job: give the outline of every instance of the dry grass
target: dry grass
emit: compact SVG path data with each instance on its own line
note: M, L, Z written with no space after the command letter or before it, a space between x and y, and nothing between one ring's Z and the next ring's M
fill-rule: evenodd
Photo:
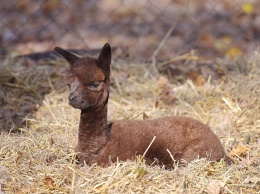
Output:
M210 163L203 159L195 161L184 167L174 166L171 171L158 167L152 167L144 165L137 157L136 161L118 162L107 168L96 166L78 166L73 163L74 152L72 148L76 145L79 111L67 106L67 93L64 88L62 77L58 72L63 72L64 68L62 64L39 66L32 64L23 65L11 59L4 60L1 65L1 84L4 91L2 100L8 103L1 107L2 125L0 140L0 193L122 193L209 193L213 194L224 193L259 193L260 187L260 100L260 53L256 52L242 62L238 63L228 64L232 70L226 76L227 81L214 85L210 80L201 86L194 85L190 80L183 84L171 83L165 78L148 71L149 65L123 61L117 61L113 65L111 96L109 103L109 120L117 119L150 118L168 115L183 115L192 117L209 124L222 141L227 151L237 163L227 167L223 162ZM10 125L3 124L6 120L5 110L9 109L11 115L21 113L26 116L17 133L6 132L11 129ZM38 107L27 114L23 109L27 104ZM15 77L15 81L10 82L10 77ZM41 92L44 87L47 92Z

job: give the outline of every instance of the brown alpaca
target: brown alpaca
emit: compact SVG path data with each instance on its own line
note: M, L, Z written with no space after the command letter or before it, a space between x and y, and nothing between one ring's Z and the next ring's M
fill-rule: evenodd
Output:
M154 136L157 136L149 149L144 158L147 164L151 164L156 158L160 164L168 165L173 163L172 155L175 161L179 161L182 159L188 162L198 158L207 158L210 160L219 160L223 158L229 161L219 140L209 127L195 120L189 118L183 117L172 116L150 120L129 120L115 121L109 124L107 122L107 106L109 94L110 81L109 83L111 56L111 48L109 44L105 44L98 58L90 57L81 58L67 51L57 47L54 50L65 58L70 64L70 68L66 76L66 80L70 90L69 100L69 104L73 107L81 110L78 138L78 144L76 147L77 157L81 163L91 164L95 163L106 166L113 162L120 160L134 159L136 155L143 155Z

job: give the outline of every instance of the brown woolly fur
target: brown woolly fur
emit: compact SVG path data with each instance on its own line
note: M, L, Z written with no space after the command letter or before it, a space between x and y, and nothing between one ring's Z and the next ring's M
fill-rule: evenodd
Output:
M109 78L110 74L111 52L110 46L107 42L104 46L98 58L91 57L81 58L67 51L57 47L54 50L64 57L71 65L66 77L67 84L70 90L69 100L69 104L73 107L81 110L78 138L78 144L76 148L77 157L81 163L85 163L90 165L96 163L100 165L106 166L113 162L120 160L134 159L136 155L143 155L147 164L154 164L155 159L158 164L170 165L176 162L188 162L200 158L206 158L212 161L223 159L230 163L229 159L225 154L224 150L218 138L207 126L196 120L184 117L169 116L152 120L129 120L115 121L109 124L107 122L107 106L109 94L110 82Z

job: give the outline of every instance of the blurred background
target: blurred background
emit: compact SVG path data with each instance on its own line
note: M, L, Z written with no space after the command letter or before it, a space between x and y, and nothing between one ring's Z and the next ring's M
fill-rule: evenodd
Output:
M226 81L226 76L231 64L243 74L249 72L245 67L241 66L236 62L241 57L256 50L259 46L260 36L260 0L254 0L174 0L73 0L1 0L0 8L0 128L9 130L17 126L26 125L31 118L33 113L41 106L46 95L52 93L62 93L66 87L63 78L65 74L65 62L58 60L53 60L53 47L58 46L68 49L72 49L76 53L85 55L89 50L91 54L98 53L105 43L109 42L113 48L113 73L111 77L111 87L116 79L120 85L131 75L132 69L128 69L131 61L138 65L145 64L149 66L148 71L159 73L167 78L157 82L168 83L168 80L176 85L184 83L189 79L196 85L200 86L209 81L221 83ZM171 88L167 88L162 95L170 102L175 98ZM31 54L28 61L26 57L18 58L14 56L27 55Z
M172 30L156 57L157 60L163 60L189 52L193 49L197 51L198 55L206 59L220 57L236 57L255 50L259 46L260 34L260 0L238 0L234 1L226 0L134 0L72 0L1 0L0 9L0 53L2 57L13 52L18 55L52 50L54 46L60 46L65 48L82 49L90 49L101 48L104 43L108 42L114 47L120 48L122 56L128 56L134 59L143 60L149 60L170 29Z

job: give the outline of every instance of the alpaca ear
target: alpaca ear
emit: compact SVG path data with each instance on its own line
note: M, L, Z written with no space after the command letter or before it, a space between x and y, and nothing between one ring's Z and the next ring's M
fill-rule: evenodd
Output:
M74 54L70 52L59 47L55 47L54 50L56 52L61 55L68 61L70 65L72 65L81 58L78 57Z
M109 78L110 73L110 69L111 57L111 48L109 44L107 42L103 47L98 58L98 63L99 67L103 70L107 78L108 76Z

